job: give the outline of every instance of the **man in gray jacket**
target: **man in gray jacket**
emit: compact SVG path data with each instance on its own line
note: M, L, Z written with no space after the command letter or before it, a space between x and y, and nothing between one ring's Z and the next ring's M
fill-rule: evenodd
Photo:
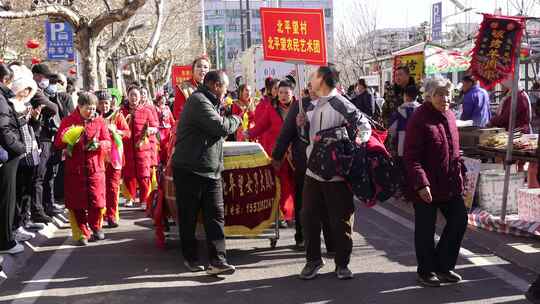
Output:
M195 237L195 230L199 211L202 209L210 264L206 272L213 275L234 273L235 268L227 263L224 232L224 203L222 189L221 173L223 169L223 146L224 138L235 133L241 122L240 117L231 115L224 117L220 116L219 109L222 101L226 94L229 83L227 75L222 71L212 71L206 74L203 84L187 101L177 127L177 138L173 158L174 178L180 237L185 266L192 272L203 271L203 267L198 264L197 243Z

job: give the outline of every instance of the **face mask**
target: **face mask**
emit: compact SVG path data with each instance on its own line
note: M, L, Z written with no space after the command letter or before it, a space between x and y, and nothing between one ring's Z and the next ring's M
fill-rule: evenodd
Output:
M47 91L48 91L53 94L56 94L58 91L58 85L56 84L52 84L47 87Z
M49 80L47 79L42 79L38 84L39 88L44 89L46 89L49 85Z

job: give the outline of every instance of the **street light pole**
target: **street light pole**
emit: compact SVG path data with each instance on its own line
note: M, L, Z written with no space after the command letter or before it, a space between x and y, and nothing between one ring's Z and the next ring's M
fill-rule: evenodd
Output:
M202 48L203 54L206 54L207 52L206 41L206 26L205 7L205 0L201 0L201 24Z
M240 27L241 45L241 50L244 51L245 51L245 39L244 28L243 17L244 13L243 6L243 0L239 0L240 10Z
M246 25L247 43L247 48L250 48L252 43L251 38L251 17L250 4L250 0L246 0L246 18L247 22Z

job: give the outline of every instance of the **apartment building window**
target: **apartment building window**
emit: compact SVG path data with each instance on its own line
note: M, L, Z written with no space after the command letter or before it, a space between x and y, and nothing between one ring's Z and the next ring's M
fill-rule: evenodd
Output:
M332 17L332 9L326 8L325 10L324 8L324 13L325 17L330 18Z

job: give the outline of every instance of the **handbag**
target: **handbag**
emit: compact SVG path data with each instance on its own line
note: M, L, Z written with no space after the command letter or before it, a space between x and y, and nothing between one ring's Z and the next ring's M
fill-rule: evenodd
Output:
M318 131L315 137L312 150L308 162L307 166L310 171L326 180L330 180L336 176L346 176L350 170L352 163L354 151L354 146L349 136L346 126L340 126Z

